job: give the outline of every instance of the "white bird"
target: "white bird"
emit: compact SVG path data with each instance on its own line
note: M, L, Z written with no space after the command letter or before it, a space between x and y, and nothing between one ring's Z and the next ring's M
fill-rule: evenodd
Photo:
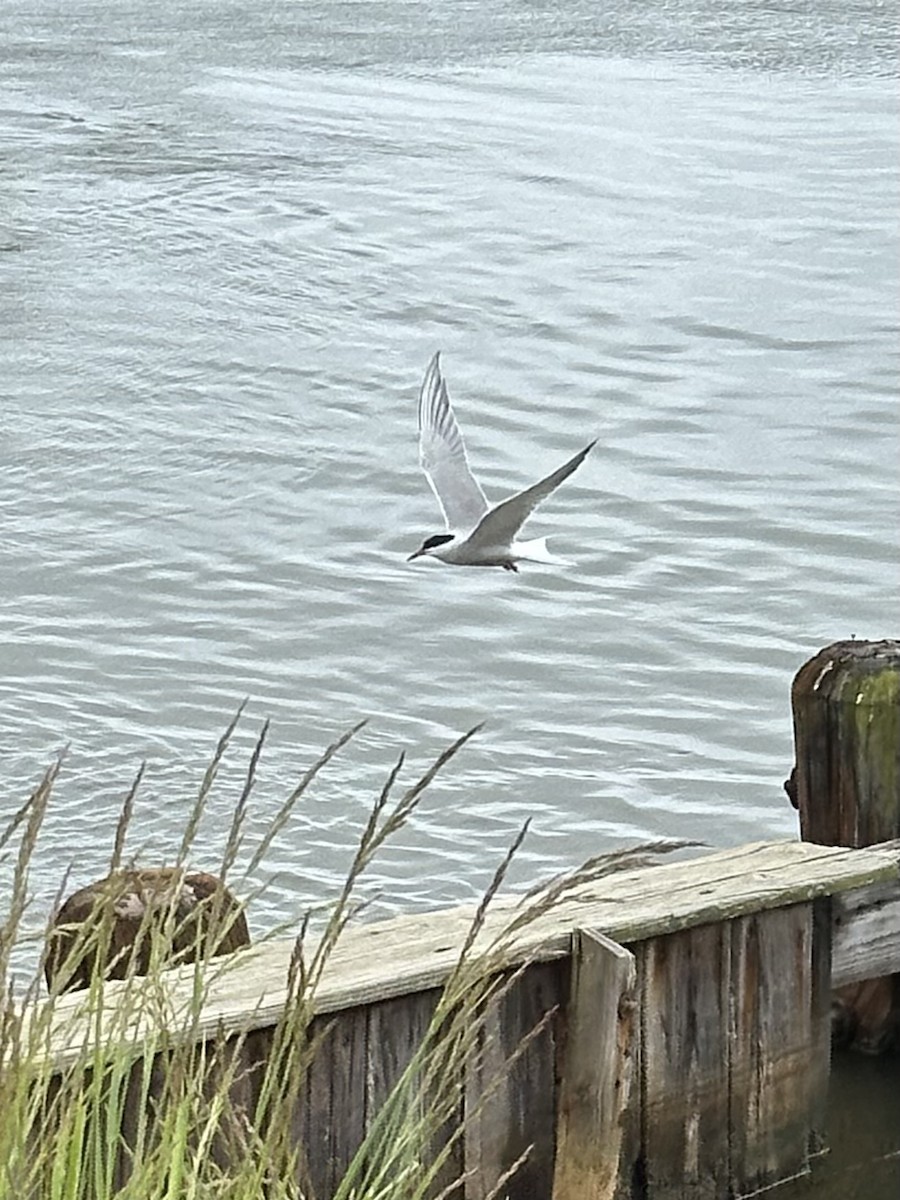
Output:
M517 571L516 562L527 561L561 564L547 549L545 537L528 541L517 541L516 535L532 511L579 467L596 442L592 442L563 465L539 482L491 507L469 468L464 441L451 406L447 389L440 367L440 354L436 353L429 364L420 390L418 412L420 463L436 496L445 518L446 532L428 537L407 561L424 556L433 557L451 565L499 566L511 571Z

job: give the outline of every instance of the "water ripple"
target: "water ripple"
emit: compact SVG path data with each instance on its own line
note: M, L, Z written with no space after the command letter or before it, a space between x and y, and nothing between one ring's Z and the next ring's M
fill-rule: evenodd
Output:
M272 4L232 22L220 5L114 9L103 37L80 9L66 33L11 0L0 19L8 69L0 94L0 126L8 152L0 338L6 398L0 418L0 504L4 566L0 588L0 760L8 814L63 744L70 748L33 883L43 911L71 861L80 882L104 868L119 805L140 760L150 760L131 848L147 859L170 854L216 738L245 695L249 712L215 790L196 856L214 865L260 722L274 720L249 823L258 836L302 772L338 731L366 715L371 724L317 784L248 886L271 881L252 911L257 928L292 919L335 889L371 798L402 747L411 748L407 783L461 730L487 722L371 876L377 912L474 896L527 815L534 823L516 875L525 880L637 838L675 834L725 844L795 831L780 788L791 758L788 684L804 658L835 637L890 635L896 595L896 124L891 113L895 49L879 6L853 6L868 35L847 42L844 6L768 11L694 3L674 25L670 6L533 8L447 10L380 3L345 20L334 6ZM567 572L456 572L403 561L439 518L415 459L415 393L424 363L440 347L474 467L492 497L520 488L599 433L596 452L533 521L577 567Z

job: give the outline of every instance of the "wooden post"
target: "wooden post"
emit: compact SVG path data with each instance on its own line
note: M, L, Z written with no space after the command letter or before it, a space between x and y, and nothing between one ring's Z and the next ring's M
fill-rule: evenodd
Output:
M873 641L841 641L827 647L801 667L793 683L792 696L796 764L786 787L800 814L801 838L822 844L864 847L900 837L900 640ZM850 985L835 992L839 1015L835 1030L843 1042L871 1052L881 1051L900 1038L900 975Z
M622 1118L630 1093L635 1016L635 958L627 949L597 932L579 931L573 936L572 987L565 1051L565 1063L559 1105L553 1200L612 1200L616 1191L622 1135Z
M106 979L125 979L129 972L145 976L155 955L161 966L185 963L231 953L250 944L247 920L239 902L219 878L204 872L191 872L179 867L121 869L72 893L55 915L49 931L44 966L48 986L64 990L87 989L93 976L101 972Z
M796 758L795 781L802 839L829 845L866 846L900 837L900 640L876 642L842 641L826 647L801 668L793 682L792 695Z

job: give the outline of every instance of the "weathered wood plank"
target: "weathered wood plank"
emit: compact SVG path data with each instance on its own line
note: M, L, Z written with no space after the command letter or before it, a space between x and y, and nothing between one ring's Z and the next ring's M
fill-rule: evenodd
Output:
M440 994L439 988L425 992L415 993L374 1004L368 1008L368 1050L366 1089L366 1129L370 1129L379 1110L409 1065L423 1041L433 1017Z
M727 1099L729 1088L729 996L731 948L728 923L719 923L655 938L646 947L642 1021L643 1037L642 1120L647 1193L658 1200L718 1200L728 1194L730 1134Z
M525 1155L524 1160L500 1193L508 1200L531 1200L551 1194L558 1086L556 1057L558 1009L564 998L563 967L557 962L530 965L488 1005L478 1061L467 1079L465 1144L466 1200L479 1200L490 1192L500 1177Z
M385 1102L399 1082L423 1043L433 1019L440 995L439 988L377 1003L369 1008L366 1114L367 1134L372 1130ZM460 1178L464 1168L462 1146L457 1143L453 1148L433 1187L433 1195L441 1194ZM411 1119L415 1120L418 1114L429 1102L422 1077L411 1078L404 1103ZM460 1128L463 1117L461 1086L457 1111L435 1138L433 1152L436 1160L439 1151L445 1147L455 1129Z
M588 925L627 945L661 934L730 918L748 911L764 910L897 877L896 855L878 850L850 850L807 843L783 842L746 846L677 863L608 876L568 896L517 935L506 950L508 963L562 958L568 954L572 929ZM432 914L414 914L349 929L332 956L316 997L317 1012L330 1012L441 986L455 963L475 910L469 905ZM273 1025L282 1009L293 941L280 939L238 953L221 973L211 972L201 1014L187 1018L185 1036L202 1039L221 1027L230 1032ZM48 1051L58 1066L76 1060L85 1041L85 1022L71 1017L85 1006L78 993L57 1002L54 1021L57 1030ZM191 967L167 971L170 1031L194 1003L194 979ZM496 903L478 944L488 944L502 928L516 900ZM133 1023L133 1040L140 1042L151 1022L146 1014ZM112 1013L117 989L141 984L110 984L108 994ZM110 1016L117 1042L127 1041L118 1031L118 1017ZM104 1029L94 1016L91 1027Z
M647 992L647 962L653 941L645 941L628 947L635 959L635 1007L632 1016L631 1079L627 1104L622 1115L622 1137L619 1156L619 1168L614 1200L633 1200L646 1197L646 1171L644 1153L644 1135L643 1108L646 1089L644 1082L644 1003Z
M578 889L509 942L502 962L530 964L491 1015L481 1064L468 1083L467 1112L485 1094L485 1082L553 1003L565 1000L571 930L588 922L616 937L633 937L643 1010L633 1052L640 1065L640 1101L626 1117L618 1195L641 1194L700 1197L725 1194L709 1190L722 1142L710 1116L706 1089L722 1088L722 1063L728 1067L730 1137L722 1160L731 1165L726 1190L743 1195L806 1165L817 1121L815 1096L827 1079L827 1020L829 903L793 903L871 884L880 890L847 902L848 927L898 891L897 847L856 850L797 843L741 847L685 862L614 875ZM459 954L473 910L464 907L428 916L409 916L349 930L333 957L317 998L317 1028L334 1012L335 1024L311 1065L294 1130L308 1151L304 1166L319 1197L328 1197L371 1125L377 1103L398 1076L428 1018L421 1008L404 1029L393 1023L404 1006L411 1012L443 983ZM448 1166L448 1181L468 1166L473 1172L468 1195L478 1195L478 1179L492 1182L532 1144L532 1155L504 1190L512 1200L551 1195L558 1090L557 1023L552 1023L527 1048L478 1114L467 1143L468 1161L458 1155ZM209 991L199 1016L189 1015L196 982L193 967L172 971L152 995L154 1004L134 1008L165 1020L170 1046L183 1027L186 1042L249 1029L261 1040L282 1011L292 940L243 951L232 964L219 959L204 978ZM58 1034L47 1056L57 1063L74 1060L98 1025L85 1022L85 995L76 994L57 1003ZM144 992L142 981L108 985L109 1028L116 1043L141 1039L154 1025L148 1014L123 1034L116 999L125 991ZM481 942L498 934L516 902L498 903ZM662 1102L666 1087L678 1097L682 1121L667 1124ZM241 1077L245 1111L255 1095L251 1075ZM710 1048L717 1040L725 1047L717 1062Z
M833 983L835 987L900 972L900 881L873 884L835 897L833 903Z
M826 1152L827 1106L831 1067L832 1025L832 943L831 938L833 897L822 897L812 902L812 948L810 1014L810 1048L807 1060L806 1079L809 1118L808 1155L814 1157Z
M816 928L812 905L796 905L775 911L740 918L731 925L731 980L732 1008L730 1121L731 1127L731 1187L728 1194L748 1196L784 1180L807 1173L811 1124L811 1082L821 1080L821 1064L816 1060L828 1051L821 1043L821 1014L813 1013L814 993L813 939Z
M300 1164L299 1186L311 1185L313 1195L324 1199L332 1195L364 1138L366 1123L366 1069L368 1046L368 1015L365 1007L355 1007L344 1012L314 1019L309 1030L311 1040L323 1035L308 1070L294 1120L294 1138L305 1149L305 1161Z
M622 1137L622 1119L631 1087L636 1004L636 971L634 955L603 935L583 929L573 939L572 983L566 1019L552 1200L613 1200L617 1185Z
M892 1044L900 1044L900 880L861 888L833 898L833 1002L835 1043L872 1053L880 1053ZM876 847L900 857L900 841L895 840Z

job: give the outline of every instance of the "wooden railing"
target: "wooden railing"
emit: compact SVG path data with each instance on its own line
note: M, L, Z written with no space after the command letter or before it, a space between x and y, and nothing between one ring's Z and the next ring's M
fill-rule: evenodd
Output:
M750 845L605 877L567 894L506 941L498 970L514 973L485 1020L482 1052L460 1089L460 1118L478 1096L478 1114L447 1160L446 1179L467 1176L458 1195L477 1200L500 1173L524 1158L503 1192L512 1200L746 1195L807 1171L821 1144L822 1108L829 1077L831 985L900 971L900 842L859 850L794 841ZM296 1132L317 1200L327 1200L423 1034L471 926L473 906L350 926L336 945L315 996L316 1020L330 1022L304 1081ZM286 1001L293 940L277 940L242 951L211 980L198 1013L191 967L165 972L164 1018L169 1039L241 1036L258 1063ZM114 1035L139 1047L160 1017L160 1004L121 1030L110 1009L108 1023L84 1010L83 994L57 1000L48 1052L57 1070L76 1060L89 1040ZM508 923L517 900L497 899L477 940L486 947ZM485 1101L482 1075L502 1065L523 1038L527 1043ZM253 1112L254 1071L241 1076L246 1112ZM119 984L109 984L105 1002L114 1007Z

